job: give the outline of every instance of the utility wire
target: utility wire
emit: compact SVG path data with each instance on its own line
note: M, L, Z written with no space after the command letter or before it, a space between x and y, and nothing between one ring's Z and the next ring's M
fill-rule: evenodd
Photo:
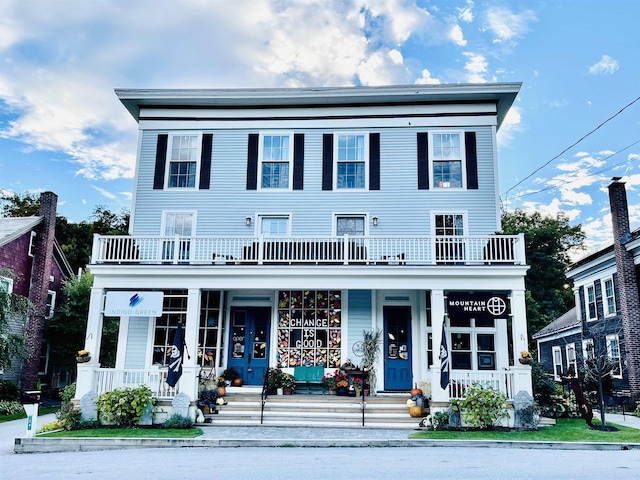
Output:
M562 185L567 185L592 176L596 176L606 171L613 169L630 161L630 159L626 159L628 160L623 161L581 177L576 178L573 180L564 181ZM525 193L516 197L519 199L541 193L546 191L555 189L560 188L561 185L552 185L533 192ZM619 154L640 143L640 140L635 142L608 156L600 160L605 161ZM586 169L581 169L582 172Z
M607 123L612 120L619 115L625 110L640 100L640 97L637 97L636 99L629 103L613 115L583 136L578 140L566 148L561 152L552 158L544 164L535 170L529 175L522 179L509 189L505 193L505 198L511 190L517 187L557 159L569 150L575 146L594 133L602 127Z

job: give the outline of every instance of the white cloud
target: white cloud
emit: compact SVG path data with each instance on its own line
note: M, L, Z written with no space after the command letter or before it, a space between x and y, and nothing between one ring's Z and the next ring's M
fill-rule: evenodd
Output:
M414 82L417 84L441 84L440 80L437 79L432 77L430 72L426 69L423 69L421 77Z
M616 72L619 68L618 62L611 57L607 55L603 55L600 60L596 63L589 67L588 74L612 74Z
M463 21L467 23L472 22L474 17L473 12L473 8L474 2L471 0L467 0L467 7L459 7L455 9L458 11L458 18Z
M507 43L513 45L526 33L530 30L529 24L537 19L534 12L530 10L525 10L518 14L513 12L508 7L493 7L486 12L485 29L490 31L494 36L493 43Z
M460 26L456 24L451 27L449 34L449 38L457 45L462 47L467 45L467 41L464 39L464 35Z
M507 146L514 140L516 133L523 131L521 123L521 117L520 108L513 105L507 113L499 130L497 136L498 144L499 148Z
M483 55L477 54L470 52L463 52L463 55L468 59L464 67L467 74L467 81L473 83L487 83L485 76L487 72L488 63Z

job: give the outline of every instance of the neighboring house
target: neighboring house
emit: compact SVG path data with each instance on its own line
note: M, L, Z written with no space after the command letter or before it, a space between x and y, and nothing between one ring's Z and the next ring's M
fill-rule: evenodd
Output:
M45 321L53 316L55 310L62 298L62 281L74 277L69 264L57 241L43 243L40 238L54 235L53 227L51 232L45 232L48 224L44 218L55 218L56 212L57 196L50 192L44 192L40 199L45 211L42 216L32 217L22 217L0 218L0 289L8 293L12 293L26 297L34 304L34 313L42 312ZM67 375L76 373L60 369L54 365L50 365L49 346L45 339L39 347L40 355L38 376L44 386L50 385L53 389L59 386L60 376L65 383ZM22 360L16 357L13 362L12 368L0 374L1 379L20 382ZM27 331L27 319L16 316L10 319L11 333L25 335ZM42 246L51 244L51 248Z
M364 331L382 330L383 338L377 371L377 392L408 392L416 382L432 383L432 406L443 406L462 390L453 386L482 380L502 389L511 399L520 389L531 393L530 367L516 362L513 353L528 349L524 278L526 271L523 236L496 235L500 224L496 134L519 91L520 83L497 84L417 85L390 87L212 90L116 90L118 97L140 126L130 236L95 236L91 264L94 279L85 348L93 353L100 351L102 316L120 316L116 369L100 368L94 353L90 362L78 365L77 398L90 391L101 392L117 385L146 383L161 398L170 398L179 391L196 400L198 373L234 367L248 386L261 386L266 368L278 366L289 373L297 365L319 365L331 372L348 359L359 365ZM171 389L164 380L178 321L184 324L186 349L181 380ZM451 386L441 389L439 353L444 322L450 352Z
M563 376L577 376L589 357L607 355L615 365L612 373L613 387L617 392L633 390L631 383L633 371L627 353L636 351L630 342L638 341L640 329L631 327L632 335L628 334L624 318L631 310L632 318L627 323L634 324L633 314L638 315L638 269L634 264L640 262L640 228L630 233L624 184L616 177L609 187L614 227L614 243L574 263L567 272L567 277L573 280L576 304L574 308L532 336L537 342L539 359L545 370L553 374L557 381ZM616 240L630 256L630 275L621 276L615 246Z

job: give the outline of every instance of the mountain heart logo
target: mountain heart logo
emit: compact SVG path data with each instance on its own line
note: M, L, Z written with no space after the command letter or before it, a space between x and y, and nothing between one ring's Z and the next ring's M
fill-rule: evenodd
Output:
M145 298L138 295L140 294L136 293L129 299L129 307L132 308L140 304L144 299Z

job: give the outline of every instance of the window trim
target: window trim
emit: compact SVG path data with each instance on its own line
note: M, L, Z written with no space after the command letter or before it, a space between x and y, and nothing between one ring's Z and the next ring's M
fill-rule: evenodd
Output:
M272 191L293 191L293 172L294 168L293 164L294 158L294 133L291 131L271 131L267 132L259 132L258 157L258 171L257 190ZM288 187L262 187L263 163L273 163L273 161L265 162L263 157L264 147L264 138L271 136L289 137L289 150L287 162L289 167L288 178ZM284 161L280 161L279 163L284 163Z
M615 298L615 283L612 276L607 278L601 279L601 287L603 303L603 312L605 318L611 317L616 315L617 311L617 306ZM610 298L607 294L606 287L607 282L611 282L612 290L612 295ZM613 303L613 313L608 313L609 301L611 299Z
M47 295L47 300L49 300L49 295L51 298L51 302L45 305L45 309L49 307L49 311L48 312L45 310L45 318L50 320L53 316L55 312L56 300L57 292L52 290L48 290Z
M279 218L287 220L287 231L285 236L279 237L270 237L273 238L286 238L291 236L292 230L292 213L256 213L255 231L255 236L259 237L264 236L262 233L262 223L264 219L269 218Z
M623 378L622 352L622 350L618 333L606 334L606 353L608 357L612 360L617 362L619 374L611 373L612 378L621 379ZM615 340L617 347L617 353L618 355L614 357L612 354L612 341Z
M14 281L12 278L4 276L0 276L0 281L5 282L5 283L8 287L7 294L11 294L13 293L13 289Z
M552 353L552 357L553 373L554 379L560 381L561 377L564 372L564 366L562 360L562 351L561 346L552 346L551 353ZM558 370L555 366L560 366L558 375ZM559 363L556 362L556 359L559 359ZM555 356L557 352L557 357Z
M565 346L565 352L567 363L567 375L569 375L571 371L571 367L573 366L573 377L577 377L578 375L577 355L576 350L575 342L571 342ZM570 352L573 352L573 360L571 359Z
M582 344L583 364L585 364L591 358L595 358L595 346L593 338L586 338L582 340ZM589 346L591 347L589 350Z
M429 136L428 141L428 171L431 172L429 182L430 182L429 189L436 191L456 191L467 190L466 151L466 139L464 130L433 130L428 132ZM435 146L434 135L439 135L442 134L457 134L460 138L460 152L461 174L461 187L441 187L436 185L435 163L447 161L458 161L456 160L443 160L435 158Z
M369 234L369 226L370 218L368 213L357 213L351 212L347 213L343 212L332 212L332 237L338 237L337 228L337 222L339 218L349 217L356 218L362 218L364 221L364 231L363 236L368 238Z
M38 234L34 231L30 231L30 239L27 253L29 257L34 257L36 252L35 253L36 243L35 239L37 235Z
M203 132L185 131L173 131L168 134L167 148L165 166L164 191L194 191L199 189L199 183L201 166L202 144ZM171 169L171 156L174 139L180 136L196 136L197 138L196 142L197 148L195 155L196 170L194 176L195 178L193 187L170 187ZM183 162L174 162L177 163L185 163Z
M353 191L360 192L369 190L370 151L369 138L369 131L339 131L337 132L333 132L334 139L333 144L333 177L332 182L333 190L342 192ZM350 162L339 160L339 145L341 136L363 136L364 150L363 156L364 168L364 186L361 188L338 188L338 165L341 163L352 163Z
M597 298L595 286L595 282L594 284L585 285L585 312L587 321L594 321L598 319L597 304ZM589 291L591 288L593 291L593 300L595 316L591 318L589 306L591 302L590 303L589 296Z

